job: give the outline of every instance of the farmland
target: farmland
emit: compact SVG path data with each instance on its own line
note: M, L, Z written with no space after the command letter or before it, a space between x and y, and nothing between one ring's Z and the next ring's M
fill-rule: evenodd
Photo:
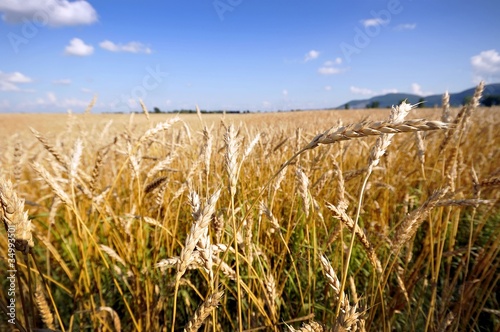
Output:
M500 108L477 107L478 96L461 109L419 109L403 104L394 109L215 115L136 114L132 115L92 114L0 114L0 173L1 215L7 230L0 235L0 256L7 257L9 224L16 228L16 320L18 329L41 328L65 331L324 331L457 331L487 331L499 329L500 229ZM7 292L0 292L2 309L11 301ZM1 259L0 271L9 271L9 262ZM2 317L0 330L14 327ZM2 278L2 290L9 290L9 280Z

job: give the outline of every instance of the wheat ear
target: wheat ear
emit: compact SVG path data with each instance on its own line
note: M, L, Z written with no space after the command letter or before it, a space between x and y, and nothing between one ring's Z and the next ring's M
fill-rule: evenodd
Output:
M197 331L201 326L210 313L217 307L224 293L223 291L218 291L208 296L204 303L198 307L198 308L191 319L184 328L184 332L193 332Z

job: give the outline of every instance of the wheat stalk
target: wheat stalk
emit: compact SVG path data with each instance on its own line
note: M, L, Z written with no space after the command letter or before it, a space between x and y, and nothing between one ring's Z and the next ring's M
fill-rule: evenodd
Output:
M334 217L338 219L347 226L350 231L354 233L360 242L367 253L369 259L372 264L375 268L378 273L382 275L382 269L380 261L377 256L374 249L363 230L347 215L344 211L338 208L334 205L327 203L327 207L334 213Z
M216 291L207 297L204 303L200 305L189 322L187 324L184 329L184 332L193 332L197 331L201 326L210 313L217 307L224 293L223 291Z
M41 286L41 283L37 282L36 285L34 297L35 297L35 303L37 307L40 314L42 320L46 327L51 330L55 330L54 318L48 304Z
M421 207L413 211L402 221L400 225L397 229L394 236L392 241L393 241L391 249L394 253L398 252L402 245L408 241L416 232L431 209L435 207L448 190L446 189L436 191L423 203Z
M1 177L0 178L0 198L1 212L0 216L4 223L5 227L8 232L9 252L9 257L15 253L11 253L12 245L17 250L27 254L34 245L32 233L32 226L31 221L28 217L28 212L24 211L25 200L18 197L13 188L12 182ZM9 238L13 235L13 239Z
M215 211L215 205L221 193L219 188L208 200L206 204L202 209L199 214L196 215L196 218L186 239L184 248L182 250L180 257L181 259L177 269L177 275L176 279L179 280L185 272L188 266L191 262L193 258L192 254L197 244L201 238L208 228L208 226Z

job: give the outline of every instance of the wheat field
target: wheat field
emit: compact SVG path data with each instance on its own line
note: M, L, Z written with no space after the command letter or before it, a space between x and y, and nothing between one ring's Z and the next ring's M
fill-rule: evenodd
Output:
M500 240L500 108L478 107L483 85L479 85L469 105L456 109L444 108L420 109L404 103L389 110L331 111L229 115L214 114L182 115L150 114L118 115L86 113L62 115L1 115L0 178L0 215L6 230L0 237L0 271L16 270L14 279L2 278L0 331L204 331L498 331L500 327ZM10 317L12 297L15 301L15 321ZM7 292L13 283L16 294Z

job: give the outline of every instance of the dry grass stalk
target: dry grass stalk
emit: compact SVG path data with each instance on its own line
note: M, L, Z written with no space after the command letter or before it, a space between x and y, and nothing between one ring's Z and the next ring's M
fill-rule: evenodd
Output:
M328 259L324 255L320 254L319 256L321 265L322 265L323 271L327 279L329 284L333 290L335 295L335 298L338 299L340 298L340 282L335 272Z
M313 185L310 187L315 189L316 193L319 193L324 187L327 182L334 172L333 170L327 170L327 171L323 173L319 179L315 182L314 181Z
M93 99L91 101L85 110L84 113L86 115L90 114L91 111L95 104L97 100L97 95L94 95Z
M224 291L216 291L207 297L204 303L200 305L196 311L193 316L184 328L184 332L194 332L198 330L209 315L219 304L221 299L224 294Z
M347 211L348 205L348 201L345 197L345 182L343 174L338 163L337 162L333 162L332 166L333 164L334 171L337 177L337 181L338 183L336 192L337 194L337 199L336 197L337 205L336 203L337 208L341 211Z
M479 188L496 187L500 186L500 178L498 177L493 177L479 182L478 185Z
M38 175L42 177L45 181L51 188L56 195L68 206L72 206L72 203L70 198L57 182L44 167L37 162L36 161L32 163L33 170L34 169Z
M236 130L231 123L227 128L224 136L224 140L226 144L225 164L227 173L228 173L230 194L234 197L236 193L236 189L238 177L238 161L237 163L238 152L240 145L240 139L238 139Z
M348 302L346 308L341 308L341 312L337 318L333 330L334 332L361 331L365 332L365 322L363 317L366 313L363 311L358 311L357 305L351 306Z
M344 182L347 182L361 175L366 173L368 169L368 167L365 167L358 169L344 172L343 174ZM374 167L374 170L378 168Z
M260 205L260 213L264 214L270 222L272 227L270 232L275 232L273 231L279 232L281 231L279 223L276 218L266 205L265 206L264 202L261 202Z
M21 176L23 168L21 161L23 153L22 143L23 142L19 141L15 143L14 151L14 155L13 153L14 160L13 165L14 165L13 169L13 173L16 185L21 180Z
M93 194L95 194L95 185L101 168L104 163L104 159L107 154L109 150L108 148L104 148L99 150L97 154L96 159L91 175L91 179L89 185L89 191Z
M415 234L417 230L423 222L426 217L429 213L431 209L435 207L448 190L446 189L435 191L419 208L418 208L410 213L401 223L397 229L394 236L392 245L391 250L395 253L397 253L403 244L404 244Z
M40 282L37 281L34 296L36 305L40 314L42 320L46 327L51 330L55 330L54 318L51 311L45 296Z
M271 302L270 305L273 311L277 299L277 295L276 282L274 277L272 273L268 273L266 279L266 289Z
M357 312L357 305L351 306L347 297L345 294L341 294L341 284L329 261L324 255L320 254L319 257L322 268L330 286L331 286L334 291L337 300L341 300L339 317L337 316L334 326L333 331L364 331L364 320L363 318L364 312Z
M225 224L223 215L215 215L213 219L212 218L211 226L214 232L215 243L219 245L221 238L224 228Z
M107 254L113 259L120 263L124 266L127 266L125 260L118 255L115 250L105 245L101 245L103 244L99 245L100 249L104 251Z
M366 121L346 126L334 127L315 137L303 150L313 149L321 144L332 144L336 142L360 138L370 136L377 136L383 134L393 134L406 132L427 131L433 130L448 129L451 127L449 124L438 121L429 121L421 119L414 119L412 120L407 120L401 123L393 123L385 121L372 122Z
M382 272L382 267L380 261L377 256L374 249L363 230L357 225L355 227L355 222L343 211L338 208L334 205L327 203L327 207L333 212L335 218L339 219L343 224L347 226L352 233L354 228L355 228L354 232L356 236L361 243L367 254L370 261L380 275Z
M449 101L450 97L448 91L446 91L442 98L442 112L441 121L447 123L451 121L450 106Z
M294 329L293 327L289 326L288 327L290 332L324 332L328 331L323 325L319 323L314 321L310 321L309 323L303 323L303 325L298 329Z
M158 178L157 178L147 184L144 189L144 193L146 194L150 193L156 189L157 188L161 186L167 181L168 177L167 176L163 176Z
M210 173L210 164L212 151L213 141L211 130L206 127L204 127L203 131L204 145L203 152L205 168L205 173L207 177Z
M144 142L148 140L160 132L164 131L168 129L174 124L179 121L180 121L180 118L176 116L176 117L173 118L167 121L160 123L155 127L148 130L140 137L139 141Z
M453 121L453 125L450 129L452 130L447 131L443 140L440 145L440 151L444 150L450 141L452 137L458 138L461 134L466 126L472 113L479 105L479 101L482 95L484 88L484 81L481 81L475 90L474 94L469 103L463 106Z
M445 206L452 206L469 207L473 207L477 208L481 205L490 205L494 204L494 201L490 200L476 199L450 199L448 200L441 200L436 203L436 207Z
M307 176L301 168L300 167L296 169L296 174L299 185L298 186L298 191L303 203L303 208L306 215L306 217L308 217L311 203L311 201L308 188L309 188L309 180Z
M385 154L388 147L391 143L394 133L382 133L377 139L375 144L370 152L368 164L368 168L367 173L371 174L373 167L376 167L379 163L381 157ZM391 110L390 116L388 121L393 125L401 124L409 112L412 108L412 106L404 101L400 105L395 107L393 106Z
M1 216L8 234L8 239L9 257L11 258L15 256L13 249L20 251L27 254L34 245L32 234L32 226L31 221L28 217L28 212L24 211L24 199L19 198L13 188L13 186L10 180L6 180L2 177L0 177L0 200L1 210L0 218Z
M417 153L420 164L421 164L423 168L425 164L425 146L424 144L422 132L415 132L415 137L417 145Z
M244 152L242 158L241 162L243 162L250 154L253 150L257 143L259 142L261 135L260 133L257 133L254 138L247 147Z
M280 188L281 184L281 183L285 177L286 176L287 168L285 168L281 170L277 176L274 182L273 187L275 193Z
M47 151L55 158L58 163L66 169L68 168L68 161L62 156L58 153L53 145L49 143L47 139L39 133L39 132L32 128L30 128L30 129L35 136L42 144Z
M116 312L115 310L114 310L110 307L109 307L102 306L97 309L98 313L100 311L108 312L112 319L113 325L116 332L121 332L121 324L119 316Z
M77 175L78 168L82 154L83 150L83 143L82 141L79 137L75 142L71 159L69 171L69 175L71 182L72 180L73 182Z
M177 281L182 277L193 258L192 254L198 242L205 233L215 211L215 205L219 198L220 194L220 188L209 198L205 206L201 210L201 211L197 216L186 239L184 248L182 250L180 257L181 259L178 265L177 272Z
M208 224L204 230L199 239L196 245L201 258L204 265L205 270L209 273L209 277L212 282L213 278L213 269L212 271L213 263L213 251L208 231ZM203 212L201 206L201 202L196 192L192 191L189 196L189 202L191 206L193 220L198 220Z
M141 98L139 101L143 112L145 115L148 121L150 121L150 118L149 113L146 106Z

